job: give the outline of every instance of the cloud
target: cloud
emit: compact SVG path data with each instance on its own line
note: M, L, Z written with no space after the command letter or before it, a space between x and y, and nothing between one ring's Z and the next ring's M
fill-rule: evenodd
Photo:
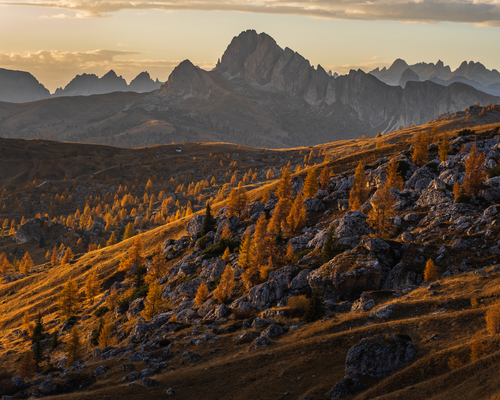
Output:
M462 23L471 23L481 26L500 26L500 0L166 0L142 1L102 0L98 1L80 0L27 0L15 2L0 0L0 4L9 5L21 5L53 8L77 11L81 17L109 17L113 13L122 10L174 10L213 10L292 15L298 15L323 18L340 19L373 20L392 20L408 22L431 23L446 21Z
M139 59L133 57L141 54L133 51L121 51L100 49L86 52L69 52L42 50L37 52L15 53L0 53L0 68L29 71L52 92L58 87L65 87L76 74L91 73L101 76L113 68L118 75L122 75L129 81L143 71L148 71L153 79L158 78L164 82L170 73L182 60L161 60ZM212 62L200 62L199 67L206 69L211 69L216 65Z

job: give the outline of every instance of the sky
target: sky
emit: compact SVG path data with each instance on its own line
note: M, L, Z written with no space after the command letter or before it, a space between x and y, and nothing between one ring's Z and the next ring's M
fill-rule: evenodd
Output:
M500 0L216 0L157 0L153 1L97 0L25 0L16 2L0 0L0 68L28 71L52 92L65 85L78 74L93 73L102 76L111 69L129 82L142 71L148 71L153 78L166 81L173 68L186 58L205 69L212 69L234 36L247 29L265 32L274 38L281 47L288 47L300 53L312 63L341 74L360 68L367 72L377 67L389 66L395 59L401 58L409 63L442 61L454 70L463 61L480 61L489 69L500 69Z

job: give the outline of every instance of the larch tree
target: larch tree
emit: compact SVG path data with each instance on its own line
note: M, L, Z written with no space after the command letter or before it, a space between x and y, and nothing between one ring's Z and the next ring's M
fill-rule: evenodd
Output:
M368 200L369 196L370 188L369 190L368 182L363 166L360 161L355 172L353 185L350 192L349 203L349 209L352 211L359 210L364 203Z
M412 154L412 160L415 164L419 166L423 166L426 162L428 154L428 148L429 144L428 135L423 133L418 133L414 138L413 144L414 148Z
M69 278L61 291L59 298L59 308L61 315L67 318L75 314L78 310L79 301L78 288L76 282L71 278Z
M226 247L226 249L223 254L222 258L223 262L224 260L227 264L230 260L231 253L229 247Z
M257 221L250 251L250 260L249 265L242 275L242 280L246 287L248 289L260 283L260 267L266 263L268 258L267 246L267 222L264 214L262 214Z
M386 185L388 185L390 189L391 188L395 188L399 190L403 190L404 186L404 182L399 171L398 170L398 164L395 158L393 157L390 161L388 166L386 169L386 175L387 173L386 181Z
M51 256L51 264L52 266L56 266L58 263L58 258L59 254L58 250L56 246L55 245Z
M116 236L115 238L114 232L112 232L109 239L106 244L107 246L111 246L117 243Z
M70 247L67 247L65 251L64 255L61 261L61 263L62 265L67 264L72 260L73 260L74 256L73 252L72 252Z
M307 217L306 208L301 194L298 194L294 200L292 207L286 221L287 225L288 231L292 233L297 233L302 230L306 223Z
M33 356L31 351L26 351L28 352L25 352L19 364L18 369L18 375L22 378L28 378L32 377L35 373L36 371L36 367L34 361Z
M325 190L328 186L328 184L330 181L330 170L327 165L322 170L322 171L319 178L320 180L320 187Z
M316 194L318 190L318 182L315 168L310 168L307 174L305 181L304 180L303 194L305 198L314 197Z
M135 228L133 223L131 222L130 221L127 225L125 230L123 239L125 240L130 238L134 236L135 234Z
M99 333L98 341L100 348L103 350L107 347L111 345L112 336L112 325L108 323L103 323L100 334Z
M32 343L33 347L32 348L35 367L38 371L39 366L43 359L43 347L41 342L44 337L45 328L44 327L42 317L39 311L33 330L32 337Z
M477 195L480 191L483 183L486 179L486 175L484 167L485 159L485 152L478 153L475 143L474 143L469 154L466 159L465 166L465 176L464 180L463 185L465 192L468 196L473 196Z
M141 312L141 316L147 321L149 321L157 315L162 312L164 308L163 305L164 302L161 297L162 292L158 282L154 281L149 285L149 289L148 294L144 303L146 308Z
M90 300L92 306L94 304L94 300L96 295L97 295L99 289L99 285L96 272L94 270L93 272L89 274L85 283L85 293L88 300Z
M219 284L215 290L213 294L215 299L219 301L219 303L223 303L231 298L232 292L235 284L234 279L234 272L230 264L227 264L223 274L222 275L221 280Z
M441 138L441 139L438 146L438 153L441 161L443 162L447 160L448 156L449 153L451 149L448 131L445 131L445 132Z
M66 347L66 352L69 363L71 364L76 361L81 361L83 357L83 346L78 328L74 326L71 331L70 336L67 342Z
M277 188L275 192L276 196L280 199L287 198L285 199L290 199L292 196L293 192L293 188L291 182L291 177L289 168L284 167L283 172L278 184Z
M487 331L492 335L500 334L500 303L496 303L491 306L490 307L486 313L485 318Z
M27 310L24 314L22 319L23 329L28 332L29 336L32 336L33 332L33 324L30 319L30 316L28 311Z
M267 228L270 235L276 235L280 230L283 222L286 222L286 219L289 214L292 207L292 201L288 198L283 197L279 199L276 205L272 216L270 220Z
M164 276L167 271L167 264L162 250L161 243L158 243L155 250L155 255L153 259L145 279L146 283L152 283L153 281L157 281Z
M207 286L205 282L202 282L198 288L197 293L195 297L195 302L198 307L200 307L204 304L208 297L209 293Z
M128 258L131 265L135 265L134 264L138 267L144 265L145 259L143 252L143 246L141 237L140 235L135 238L135 239L133 244L129 252Z
M239 252L238 264L241 268L245 270L249 267L251 254L251 239L250 228L247 228L244 235L242 244L240 245Z
M383 234L387 234L391 232L393 228L393 223L388 219L394 216L395 199L390 187L386 184L377 190L371 201L372 208L367 216L369 216L368 223L372 228Z
M25 275L34 267L34 263L28 252L26 252L20 264L20 271Z
M432 260L433 259L429 259L426 264L426 266L424 272L424 280L428 282L433 282L437 280L438 278L438 271Z

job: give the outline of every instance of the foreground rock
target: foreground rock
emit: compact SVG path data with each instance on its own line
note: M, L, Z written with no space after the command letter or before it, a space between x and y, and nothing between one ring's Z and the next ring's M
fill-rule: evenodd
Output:
M415 357L416 351L410 337L406 335L388 335L380 334L370 338L364 338L356 345L351 348L347 355L345 365L345 378L350 379L365 375L373 377L384 377L393 373Z

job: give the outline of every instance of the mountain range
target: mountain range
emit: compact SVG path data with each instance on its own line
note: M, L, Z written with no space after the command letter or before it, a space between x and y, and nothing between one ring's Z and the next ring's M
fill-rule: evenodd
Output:
M16 103L22 103L47 99L51 97L74 96L85 96L117 92L125 92L130 91L140 93L148 92L159 89L163 83L158 80L154 81L150 76L148 72L142 72L128 84L123 78L111 70L100 78L94 74L86 74L78 75L73 79L63 88L58 88L52 96L49 91L32 75L28 72L0 69L0 101Z
M436 64L432 63L420 63L409 65L402 59L396 59L388 69L384 67L381 71L378 67L369 73L385 83L392 86L400 86L405 87L406 83L410 81L416 81L416 82L429 80L444 86L448 86L457 82L463 83L489 94L500 96L500 74L496 69L488 70L482 63L470 61L468 64L465 60L457 69L453 71L440 60Z
M447 113L451 114L477 103L486 104L499 102L500 98L482 92L458 81L445 86L428 80L424 82L413 81L411 75L403 87L388 85L373 75L358 70L342 76L331 76L320 66L314 67L301 55L288 48L282 48L269 35L248 30L233 38L213 71L206 71L185 60L175 68L164 85L158 90L142 94L117 92L95 96L56 98L25 104L0 104L0 137L41 138L80 142L102 143L128 147L185 141L223 141L257 146L282 147L321 143L390 131L414 124L418 125ZM115 80L113 74L100 80ZM422 65L421 72L432 68Z

